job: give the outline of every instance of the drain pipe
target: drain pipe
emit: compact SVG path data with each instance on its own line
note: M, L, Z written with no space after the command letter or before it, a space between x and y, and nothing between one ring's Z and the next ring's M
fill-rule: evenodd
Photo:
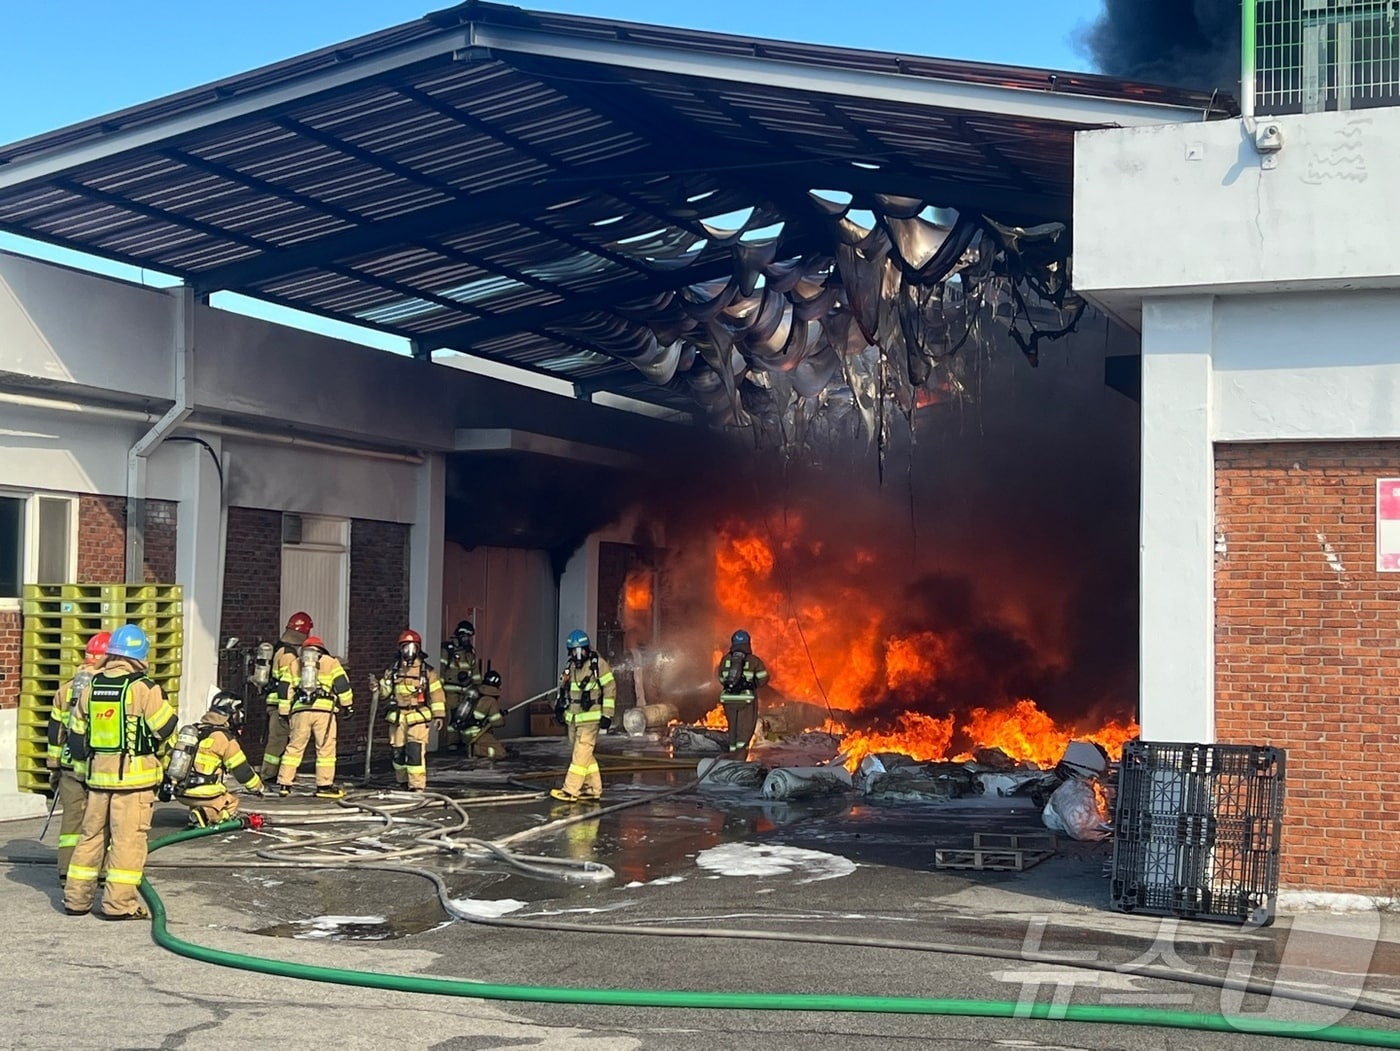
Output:
M187 284L172 291L176 298L176 316L174 354L174 404L129 450L127 463L126 582L132 584L144 583L145 571L144 561L147 501L147 461L152 452L191 415L194 407L194 375L193 364L195 315L196 307L193 288Z

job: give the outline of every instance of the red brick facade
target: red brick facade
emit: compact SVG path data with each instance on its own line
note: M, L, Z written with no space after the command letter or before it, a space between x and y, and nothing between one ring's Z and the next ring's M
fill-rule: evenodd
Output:
M358 520L351 522L350 583L347 650L340 657L354 689L357 708L354 718L339 723L338 742L341 755L363 750L369 724L368 674L381 670L392 659L398 634L408 623L409 526ZM282 514L276 511L234 507L229 509L220 638L238 637L246 647L261 639L275 639L280 632ZM243 739L244 748L254 760L260 757L265 739L265 722L262 706L255 703ZM221 686L239 690L244 670L236 658L221 670Z
M102 496L82 496L79 502L79 521L77 583L119 583L124 581L126 573L125 551L126 501L124 497ZM144 580L150 583L176 583L176 559L177 503L149 499L147 506Z
M369 726L368 674L380 671L393 660L399 633L409 626L409 525L363 520L354 520L351 529L350 584L347 651L342 659L355 691L357 711L353 719L340 725L342 752L353 742L354 748L362 750ZM375 727L376 749L386 747L383 726Z
M19 702L21 654L21 617L19 611L9 612L0 612L0 709L16 708Z
M78 504L77 583L120 583L125 581L125 498L110 496L80 496ZM177 503L152 500L147 503L145 578L147 582L176 583L176 559ZM21 617L18 612L0 612L0 708L17 708L20 686L21 650L20 639Z
M1377 477L1400 476L1400 443L1353 442L1220 446L1216 452L1216 739L1223 743L1264 743L1288 748L1281 884L1389 896L1400 894L1389 833L1400 802L1400 712L1395 687L1400 660L1400 575L1376 572L1375 485Z

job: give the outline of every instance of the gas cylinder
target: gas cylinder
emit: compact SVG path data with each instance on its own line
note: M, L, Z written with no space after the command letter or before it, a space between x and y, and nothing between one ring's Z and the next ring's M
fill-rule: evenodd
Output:
M262 642L256 647L252 659L251 673L249 679L254 685L260 689L267 687L270 681L274 646L269 642Z
M179 787L184 781L190 772L200 741L200 734L197 726L193 724L180 728L166 771L166 779L172 786Z

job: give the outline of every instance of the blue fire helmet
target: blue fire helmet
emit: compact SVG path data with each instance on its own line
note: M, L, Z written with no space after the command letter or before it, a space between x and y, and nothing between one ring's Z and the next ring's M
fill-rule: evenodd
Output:
M748 651L751 645L751 639L749 633L745 630L741 629L734 632L731 637L730 644L732 649L740 649Z
M566 649L571 650L582 648L585 649L590 648L591 644L589 637L583 630L575 630L568 635L566 642Z
M109 656L130 658L144 663L148 657L150 649L149 639L139 626L126 624L113 631L108 646L107 652Z

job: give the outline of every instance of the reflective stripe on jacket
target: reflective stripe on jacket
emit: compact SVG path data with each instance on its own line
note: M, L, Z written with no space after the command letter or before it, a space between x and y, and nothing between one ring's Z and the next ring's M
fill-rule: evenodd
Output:
M252 792L264 788L261 778L248 762L237 737L227 725L227 716L217 712L209 712L200 719L201 740L192 763L191 771L180 791L180 795L197 798L213 798L224 794L223 772L227 771Z
M399 718L405 726L446 718L446 705L444 685L431 665L419 658L406 665L396 664L387 669L381 678L380 695L392 700L400 714Z
M762 659L741 650L731 650L721 661L717 671L717 676L721 685L720 701L751 702L755 700L759 688L768 681L768 672Z
M69 739L75 762L87 761L86 783L91 789L124 790L156 787L164 777L160 756L177 726L177 712L166 702L159 686L144 674L144 668L124 658L111 658L104 663L85 696L76 697L69 716Z
M71 771L81 778L86 774L86 763L75 760L69 742L69 718L80 680L76 678L62 683L53 698L47 729L46 765L51 769L56 768ZM89 668L80 692L86 694L90 688L93 669Z
M353 696L349 680L339 661L331 655L322 653L319 657L317 669L317 691L315 695L307 697L300 688L301 662L299 657L293 667L291 713L311 710L333 712L339 707L350 707L353 703Z
M560 682L565 687L568 703L566 718L571 723L598 722L605 715L611 720L615 709L616 686L614 674L607 661L595 653L579 668L567 662ZM584 711L585 702L590 706Z

